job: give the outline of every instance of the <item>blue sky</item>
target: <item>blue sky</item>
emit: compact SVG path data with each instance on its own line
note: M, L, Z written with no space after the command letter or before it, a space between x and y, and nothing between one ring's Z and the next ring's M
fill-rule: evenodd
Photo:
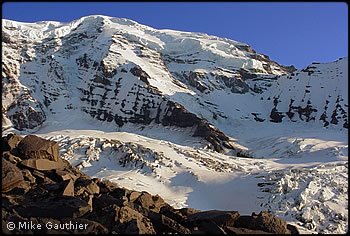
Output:
M348 5L344 2L4 2L2 6L2 18L25 22L32 22L50 20L65 22L69 22L84 16L97 14L131 19L157 29L170 29L193 32L200 32L231 39L248 44L259 53L267 55L273 60L282 65L293 65L298 68L302 68L314 62L328 62L336 60L340 57L348 56Z

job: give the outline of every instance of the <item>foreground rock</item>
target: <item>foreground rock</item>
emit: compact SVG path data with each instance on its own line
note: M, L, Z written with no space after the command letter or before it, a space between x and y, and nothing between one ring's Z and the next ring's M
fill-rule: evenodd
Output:
M2 155L2 231L9 234L26 233L56 233L83 234L87 233L106 234L110 233L125 234L162 234L166 233L189 234L272 234L298 234L298 230L291 225L287 225L285 221L265 212L258 214L253 213L252 216L242 216L236 211L200 211L190 208L175 209L168 204L158 195L154 196L146 192L138 192L119 187L111 182L98 179L92 179L66 161L60 158L58 151L58 144L32 135L23 138L17 135L10 134L2 139L2 144L6 148ZM9 229L9 225L14 227Z

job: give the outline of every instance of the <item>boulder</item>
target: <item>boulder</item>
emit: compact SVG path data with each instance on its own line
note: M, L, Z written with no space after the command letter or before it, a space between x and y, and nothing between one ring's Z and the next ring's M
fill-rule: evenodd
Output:
M156 232L169 234L175 233L176 234L190 234L191 232L190 230L182 225L178 222L162 214L157 213L153 212L149 212L148 216L151 220Z
M133 191L123 188L119 188L120 187L116 188L112 188L114 189L109 193L113 196L118 199L123 199L121 198L126 197Z
M93 198L93 209L102 209L102 208L110 206L114 204L121 207L122 206L127 205L124 203L126 202L121 199L117 199L114 197L110 195L104 194L100 194L100 195Z
M71 173L67 171L64 171L59 169L55 169L55 173L58 180L58 181L62 181L71 180L75 181L78 177Z
M85 192L88 194L94 195L95 194L99 194L100 190L99 186L91 179L85 178L79 178L75 181L74 186L74 191L77 196L81 195Z
M201 221L211 221L221 227L228 226L232 226L236 220L240 217L240 215L238 211L226 211L214 210L210 210L208 211L204 211L190 215L188 218L189 221L196 221L194 222Z
M143 191L140 195L134 202L134 204L136 204L140 206L147 211L147 210L151 210L155 212L159 212L160 208L163 206L167 205L163 199L158 195L152 196L152 195L148 193Z
M136 200L141 194L141 193L136 191L132 191L129 195L129 201L132 202Z
M112 182L108 180L103 180L105 181L96 181L96 182L100 188L100 193L105 193L114 192L112 191L118 188L118 186L117 185L112 183Z
M188 217L187 215L184 216L180 211L179 209L175 209L169 205L164 205L166 206L162 206L159 212L159 213L164 215L180 223L182 223L186 221Z
M46 159L28 159L20 162L20 164L26 167L37 170L42 171L52 170L56 169L60 169L64 168L64 165L62 163L48 160Z
M130 208L131 207L124 206L116 213L115 220L116 224L113 229L118 233L123 234L156 234L156 233L151 222L149 218L147 218L140 213Z
M22 159L46 159L57 162L62 160L59 155L59 147L57 143L57 142L46 140L37 136L33 135L28 135L20 141L17 146L17 149L18 153Z
M277 217L272 215L272 214L262 211L259 214L253 213L252 216L242 216L238 218L235 222L233 226L236 227L241 228L239 227L256 230L260 230L271 233L278 234L291 234L290 230L287 229L287 225L286 221Z
M18 168L16 166L5 159L3 157L2 162L2 192L7 192L15 188L21 184L24 180L21 170Z
M68 179L64 181L63 180L62 186L63 184L63 188L62 195L65 196L74 196L74 181L72 179Z

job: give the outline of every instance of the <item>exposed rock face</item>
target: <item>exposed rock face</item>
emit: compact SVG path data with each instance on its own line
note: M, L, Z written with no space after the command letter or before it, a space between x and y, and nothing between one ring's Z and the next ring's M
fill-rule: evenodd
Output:
M108 234L114 233L121 234L162 234L175 233L180 234L205 233L235 234L276 233L286 234L299 232L294 228L286 225L285 221L266 213L262 212L258 215L248 216L242 216L236 211L220 211L216 210L203 212L190 208L175 209L168 204L158 195L153 196L145 192L138 192L119 187L111 182L92 179L68 163L57 160L48 160L46 152L39 152L43 147L56 146L50 141L29 136L31 140L40 140L40 145L21 145L22 152L17 152L17 160L16 165L8 160L9 156L3 155L2 166L3 175L2 196L3 207L2 212L2 231L7 234L22 233L54 233L85 234L89 233ZM36 153L36 159L26 159L28 151ZM16 227L13 231L6 227L9 222L14 222ZM52 163L58 163L59 168L52 168ZM12 148L17 149L21 141L16 144ZM4 143L12 135L2 139ZM27 136L23 140L28 140ZM32 162L37 164L27 164Z

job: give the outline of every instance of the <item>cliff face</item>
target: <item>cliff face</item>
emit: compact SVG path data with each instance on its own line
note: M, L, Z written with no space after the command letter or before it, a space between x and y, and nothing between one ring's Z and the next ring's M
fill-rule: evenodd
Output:
M2 200L3 204L2 225L3 232L8 234L17 233L92 233L105 234L110 233L127 234L131 233L144 234L158 234L169 233L190 234L194 233L245 234L257 233L262 234L274 233L281 234L299 233L295 226L287 225L285 221L266 212L254 213L250 216L242 216L236 211L221 211L217 210L205 211L200 211L190 208L175 209L165 202L160 196L147 193L129 190L107 181L102 181L97 178L92 179L59 156L58 144L30 134L24 138L15 134L10 134L2 138L2 145L4 149L2 156Z

